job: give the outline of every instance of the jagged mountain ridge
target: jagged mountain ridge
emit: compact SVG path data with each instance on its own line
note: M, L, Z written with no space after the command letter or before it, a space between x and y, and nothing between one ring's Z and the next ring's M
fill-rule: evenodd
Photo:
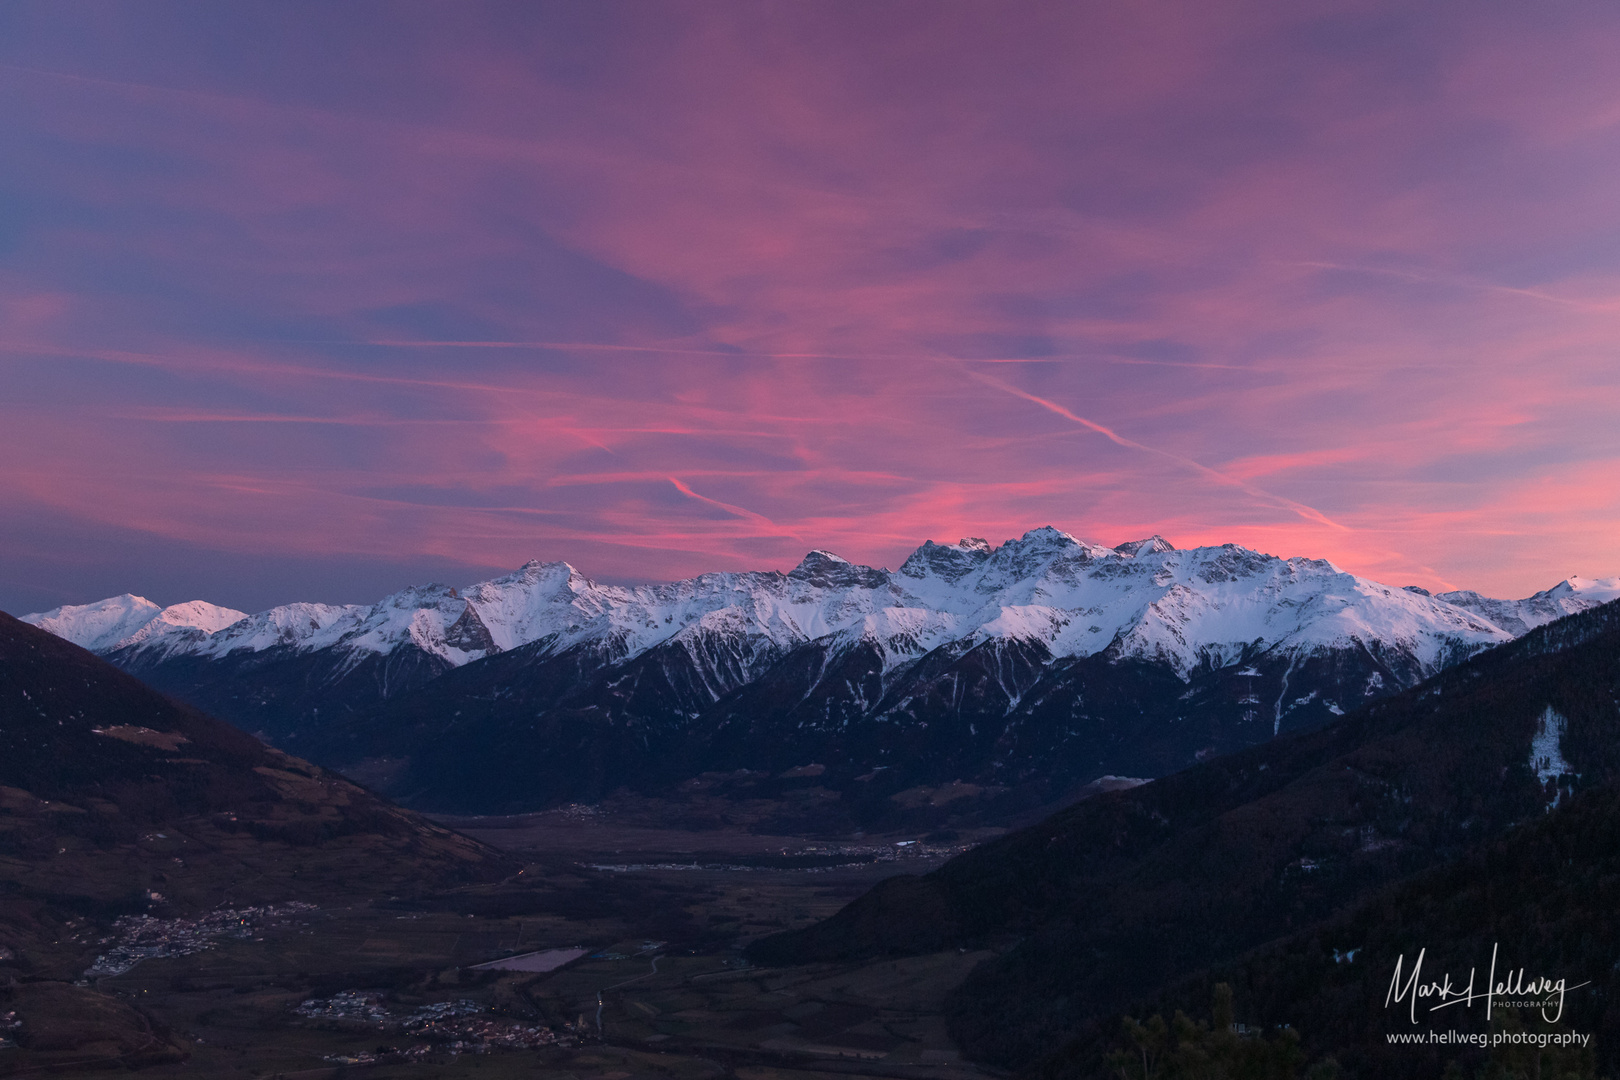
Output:
M597 585L565 562L532 562L509 575L459 590L439 585L411 587L370 606L295 603L252 615L197 600L164 608L132 594L21 617L102 655L126 651L144 665L186 654L210 657L288 647L305 653L331 648L363 655L416 646L451 667L549 638L553 653L587 640L610 639L627 659L682 633L729 630L761 634L781 646L848 631L895 647L888 662L899 663L945 641L971 636L1047 640L1055 655L1091 655L1124 634L1123 652L1165 658L1184 671L1197 663L1199 652L1256 640L1332 643L1334 634L1313 633L1322 618L1278 619L1298 598L1284 593L1279 574L1317 586L1308 600L1351 605L1328 595L1333 587L1382 597L1409 619L1360 626L1370 637L1456 632L1497 641L1620 595L1620 579L1571 579L1525 600L1494 600L1466 590L1437 595L1409 587L1407 597L1318 560L1278 559L1232 545L1178 551L1158 536L1102 549L1045 526L995 548L978 538L947 545L926 542L895 572L851 564L828 552L813 550L793 572L715 573L668 584L625 587ZM1266 610L1218 596L1213 609L1192 610L1226 581L1255 581L1281 602ZM1180 632L1192 615L1201 618L1192 641Z
M485 809L592 796L619 784L654 786L713 769L771 770L824 761L845 785L890 768L871 789L965 779L1012 787L1041 775L1079 782L1108 771L1157 776L1206 754L1260 741L1286 729L1315 726L1370 698L1399 689L1532 625L1620 594L1620 582L1573 579L1523 602L1396 589L1345 573L1324 560L1275 558L1232 545L1179 551L1158 536L1105 549L1045 527L995 547L981 540L923 544L895 572L860 566L816 550L791 572L719 573L662 585L598 586L564 563L530 563L513 574L459 590L437 585L405 590L371 607L294 604L209 629L225 617L201 603L128 629L142 607L130 597L25 618L64 636L95 634L101 652L163 688L330 765L389 757L413 762L398 794L416 793L425 804L472 809L463 796L478 789Z

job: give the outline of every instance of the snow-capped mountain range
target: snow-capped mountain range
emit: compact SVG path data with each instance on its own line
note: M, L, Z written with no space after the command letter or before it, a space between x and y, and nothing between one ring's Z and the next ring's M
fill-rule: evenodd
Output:
M515 808L598 794L621 784L652 786L719 769L763 771L826 762L828 784L976 781L993 787L1163 773L1194 759L1321 723L1539 625L1620 597L1620 579L1571 578L1522 601L1386 586L1313 559L1282 559L1233 545L1178 550L1158 536L1109 548L1083 542L1048 526L995 547L979 539L923 544L896 571L860 566L815 550L790 572L713 573L667 584L606 587L561 562L528 564L511 574L456 590L439 584L406 589L370 606L299 603L252 615L197 601L164 608L132 595L27 616L23 619L102 654L165 689L325 764L366 770L373 761L406 762L376 784L443 809Z
M1178 551L1158 536L1109 548L1090 545L1047 526L994 548L979 538L919 547L895 573L852 564L826 551L812 551L793 572L712 573L673 583L627 587L598 585L564 562L530 562L512 574L459 589L436 585L407 588L370 606L293 603L253 615L196 600L164 608L133 594L21 617L26 621L102 655L128 650L141 666L185 655L210 658L275 649L385 655L408 643L453 667L538 641L554 654L588 641L607 643L622 660L703 633L755 634L782 648L829 636L868 639L882 648L888 666L903 664L949 641L1003 638L1043 641L1054 656L1087 656L1116 645L1116 654L1164 660L1182 674L1207 659L1220 666L1257 644L1300 651L1374 640L1403 645L1431 672L1457 652L1503 642L1546 622L1620 597L1620 579L1571 578L1524 600L1493 600L1468 591L1430 595L1420 590L1391 588L1340 570L1324 560L1278 558L1230 545Z

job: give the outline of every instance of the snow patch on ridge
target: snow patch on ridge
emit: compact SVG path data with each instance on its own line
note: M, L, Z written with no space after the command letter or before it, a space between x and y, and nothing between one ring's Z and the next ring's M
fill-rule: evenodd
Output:
M192 650L202 655L220 657L239 650L257 652L280 647L321 647L334 641L343 631L357 623L365 608L357 605L334 605L311 603L294 603L249 616L211 635L205 644Z
M1620 598L1620 577L1593 579L1572 576L1559 584L1521 600L1501 600L1486 598L1474 591L1464 590L1438 594L1436 599L1478 614L1515 637L1555 620Z
M1562 740L1567 728L1567 719L1549 705L1538 720L1536 733L1531 746L1530 765L1542 783L1574 772L1562 751Z
M1532 741L1529 764L1544 788L1550 781L1556 785L1548 810L1554 809L1560 804L1565 788L1557 783L1560 778L1570 775L1575 771L1562 753L1562 741L1567 729L1567 719L1549 704L1538 719L1536 732Z

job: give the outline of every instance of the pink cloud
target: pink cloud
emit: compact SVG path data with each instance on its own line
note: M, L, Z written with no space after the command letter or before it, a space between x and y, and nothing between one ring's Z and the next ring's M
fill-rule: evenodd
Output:
M1178 543L1237 541L1395 579L1522 594L1572 572L1612 574L1616 511L1597 494L1620 467L1613 351L1620 305L1613 190L1617 22L1605 13L1534 20L1446 5L1430 21L1372 2L1333 13L1260 5L1032 9L1019 19L973 7L764 9L733 17L674 7L653 20L487 23L472 10L444 41L407 15L378 53L338 14L318 42L264 14L241 25L294 43L287 74L244 63L231 40L192 40L180 15L157 8L151 33L174 32L172 48L132 49L113 25L75 39L42 7L28 21L24 49L0 50L1 125L26 161L20 233L0 255L0 497L83 522L207 545L234 559L264 551L454 557L482 567L557 556L614 577L794 563L811 545L891 566L922 538L1008 537L1047 521L1109 544L1158 530Z

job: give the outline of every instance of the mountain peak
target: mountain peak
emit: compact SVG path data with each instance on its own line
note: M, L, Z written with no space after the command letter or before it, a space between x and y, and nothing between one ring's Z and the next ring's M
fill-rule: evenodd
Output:
M91 651L107 651L155 619L163 609L146 598L127 593L85 605L65 605L52 610L23 616L20 621L40 628Z
M1133 558L1143 554L1153 554L1172 551L1176 550L1173 545L1157 533L1150 537L1126 542L1115 546L1113 550L1119 554Z
M835 553L821 549L814 549L806 554L795 570L807 570L811 568L830 565L854 565Z
M925 542L908 557L899 569L899 573L914 579L921 579L933 576L950 583L956 582L990 557L993 549L986 540L979 538L965 538L954 544L938 544L931 540Z
M1606 602L1620 597L1620 578L1587 578L1576 575L1572 575L1551 588L1535 594L1536 597L1545 597L1561 599L1571 597L1578 597L1597 602Z
M822 587L837 587L860 586L870 588L878 587L887 581L887 576L884 572L852 563L835 554L822 550L811 550L787 577Z
M1028 531L1020 538L1020 542L1055 542L1079 545L1074 537L1048 524Z
M575 570L570 564L563 560L545 560L536 558L526 561L515 573L550 571L557 568L565 567L571 571Z
M566 581L579 572L572 565L562 560L550 561L531 559L511 573L497 577L486 583L478 583L497 585L532 584L546 578L556 577Z

